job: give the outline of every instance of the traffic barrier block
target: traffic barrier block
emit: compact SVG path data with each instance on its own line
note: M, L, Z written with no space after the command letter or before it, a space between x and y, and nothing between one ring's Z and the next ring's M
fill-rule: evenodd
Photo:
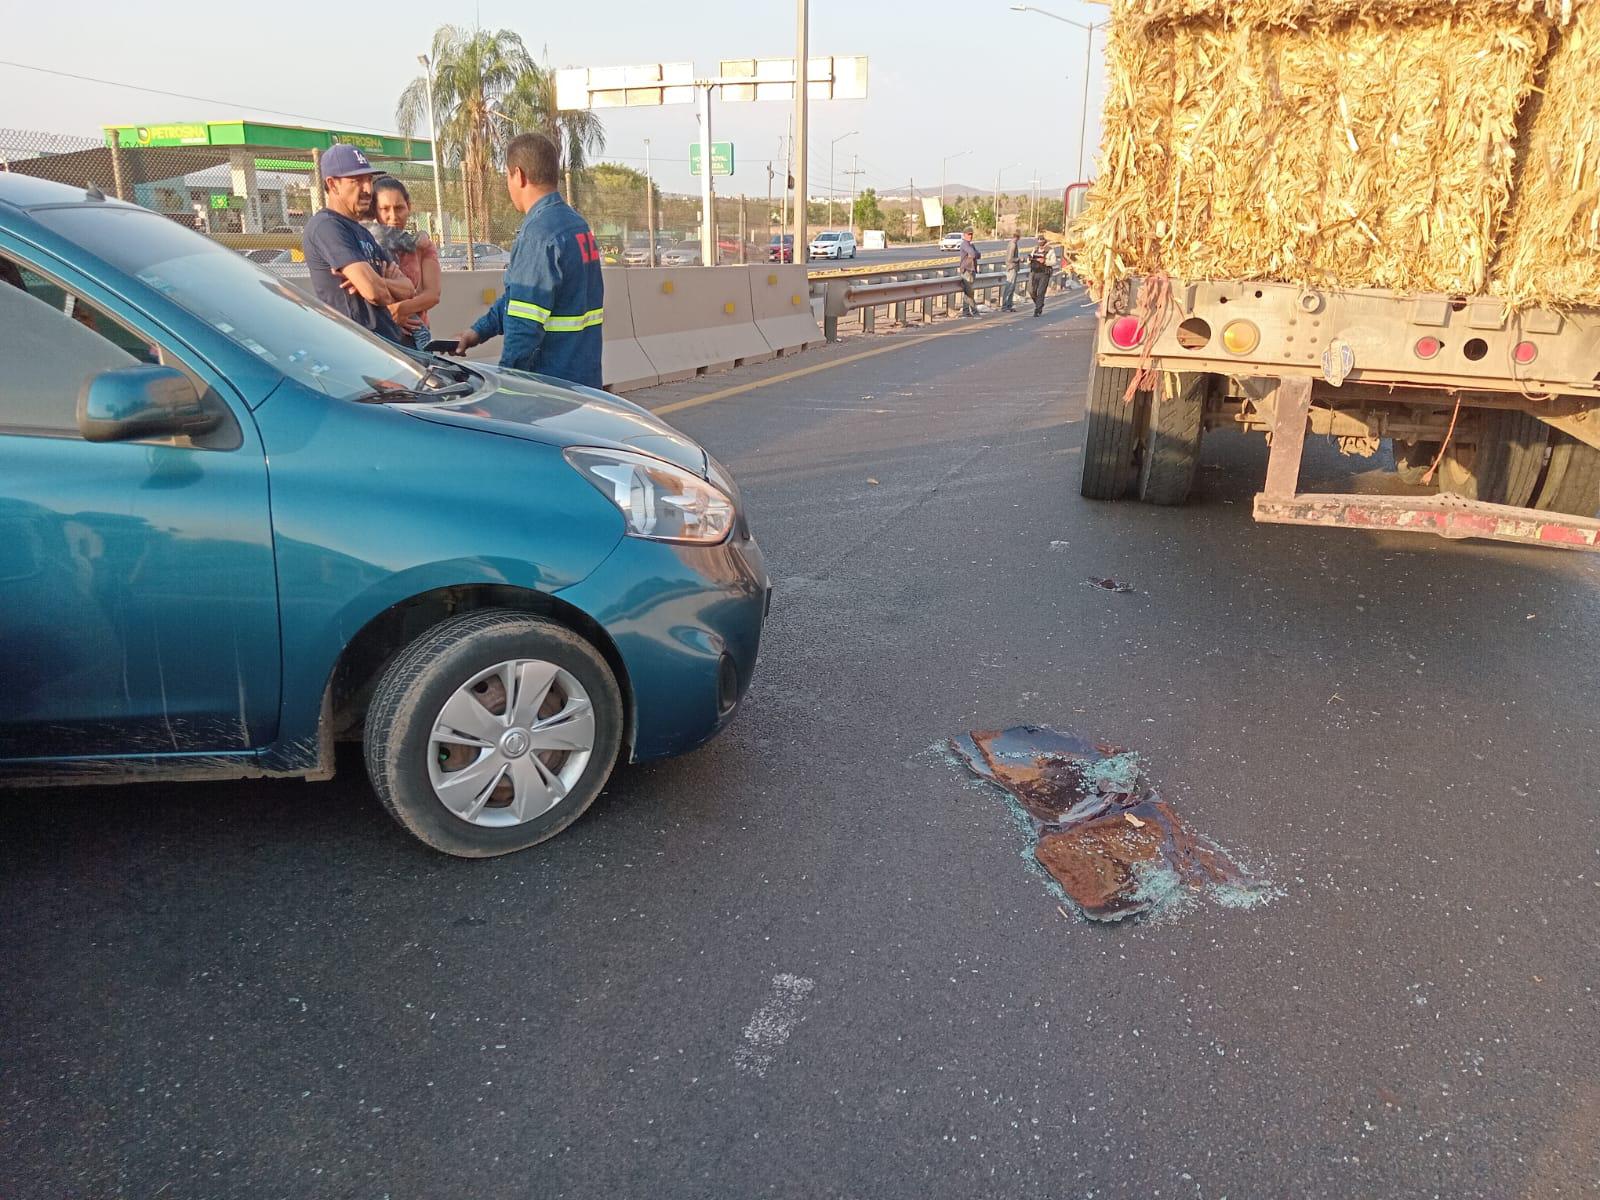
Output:
M754 323L748 268L737 267L693 268L631 268L619 272L626 277L636 339L662 383L688 378L708 369L723 369L744 363L768 360L776 353Z
M627 277L631 273L622 267L605 267L603 271L604 292L603 353L602 373L605 387L608 391L621 392L651 386L661 381L659 374L637 339Z
M823 338L811 305L809 282L805 265L773 265L741 268L748 273L751 302L756 328L776 355L792 353L822 342Z

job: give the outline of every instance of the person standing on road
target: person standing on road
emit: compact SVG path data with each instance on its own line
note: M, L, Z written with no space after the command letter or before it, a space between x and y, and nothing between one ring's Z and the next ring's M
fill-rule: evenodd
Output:
M1020 235L1015 233L1010 238L1007 245L1004 262L1006 275L1002 291L1001 312L1015 312L1014 303L1019 274L1021 258L1020 253Z
M442 293L440 265L436 248L425 232L410 230L411 203L408 189L400 179L386 175L378 178L374 185L375 221L367 222L367 228L416 289L413 297L390 306L391 315L419 349L424 349L432 338L427 313L439 303Z
M973 240L974 232L970 227L963 230L963 238L958 265L958 274L961 280L962 296L962 305L961 316L966 317L975 317L979 315L975 302L975 282L981 255Z
M555 142L541 133L525 133L513 138L506 149L506 186L513 206L525 215L514 242L505 275L505 290L494 306L458 337L458 354L500 334L504 336L500 366L543 374L601 389L603 286L600 250L586 221L564 201L557 190L561 153Z
M414 297L415 288L361 222L373 214L373 177L381 173L356 146L336 143L321 154L320 161L327 205L309 217L302 234L302 248L314 295L323 303L392 342L409 347L414 343L395 320L390 307Z
M1043 234L1038 236L1036 245L1029 257L1029 293L1034 303L1034 316L1038 318L1042 313L1052 272L1049 243Z

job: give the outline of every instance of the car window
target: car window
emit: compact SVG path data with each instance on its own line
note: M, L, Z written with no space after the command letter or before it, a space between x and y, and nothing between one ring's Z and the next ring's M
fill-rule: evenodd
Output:
M7 334L0 342L0 426L17 432L76 433L76 400L85 381L102 371L134 366L142 359L102 334L99 327L112 324L101 315L27 270L22 272L26 290L0 284L0 326Z
M95 256L142 281L237 344L299 382L338 398L352 398L380 386L415 388L424 381L424 363L248 262L245 258L144 208L84 206L35 209L33 216Z

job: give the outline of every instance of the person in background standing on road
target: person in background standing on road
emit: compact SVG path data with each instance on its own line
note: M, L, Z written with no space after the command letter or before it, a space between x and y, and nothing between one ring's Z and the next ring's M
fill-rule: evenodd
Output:
M437 251L425 232L409 230L411 203L408 190L400 179L386 175L378 178L374 185L376 221L366 223L367 227L379 244L393 259L416 290L413 296L390 306L390 314L420 350L433 339L426 313L439 303L442 293L440 266Z
M1020 235L1014 232L1008 242L1004 261L1006 276L1002 291L1001 312L1015 312L1014 302L1020 267Z
M975 281L981 255L973 240L974 232L970 227L963 230L963 238L958 265L958 271L962 288L962 305L961 316L966 317L975 317L979 315L975 302Z
M1029 293L1034 303L1034 316L1038 318L1042 313L1052 272L1049 245L1045 236L1041 234L1037 238L1036 245L1029 257Z
M336 143L321 154L320 164L324 182L326 205L309 218L302 233L303 252L314 294L321 302L392 342L409 347L414 344L397 323L389 308L413 297L416 289L361 222L373 213L373 177L381 173L356 146Z
M524 133L511 140L506 151L506 186L513 205L525 215L512 247L502 296L473 326L458 337L458 353L498 335L504 335L500 366L538 373L601 389L603 286L600 251L587 223L557 192L561 152L553 140L540 133Z

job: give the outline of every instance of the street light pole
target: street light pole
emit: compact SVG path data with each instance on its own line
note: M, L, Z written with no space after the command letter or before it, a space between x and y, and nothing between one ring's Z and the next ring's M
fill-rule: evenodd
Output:
M435 188L435 217L437 224L437 239L442 246L445 239L441 175L439 162L440 148L436 137L432 71L430 57L426 54L421 54L416 57L420 65L424 67L425 72L430 140L432 153Z
M797 264L807 262L807 209L806 198L808 162L807 126L808 120L809 64L808 0L797 0L795 112L796 206L796 226L792 260Z
M1017 12L1031 12L1084 30L1086 35L1086 53L1083 98L1080 119L1080 134L1077 165L1077 176L1074 182L1082 182L1089 97L1089 76L1092 69L1092 53L1094 33L1107 27L1109 22L1086 24L1034 6L1023 4L1011 4L1010 9Z
M854 135L860 131L851 131L834 138L830 143L829 211L828 223L831 227L834 223L834 199L836 191L835 155L837 142Z
M1001 178L1003 170L1022 165L1020 162L997 168L994 196L994 234L998 237L999 233L1001 182Z
M946 168L949 161L973 152L969 149L945 157L941 163L940 211L941 223L941 235L948 231L944 228L944 218L946 183Z

